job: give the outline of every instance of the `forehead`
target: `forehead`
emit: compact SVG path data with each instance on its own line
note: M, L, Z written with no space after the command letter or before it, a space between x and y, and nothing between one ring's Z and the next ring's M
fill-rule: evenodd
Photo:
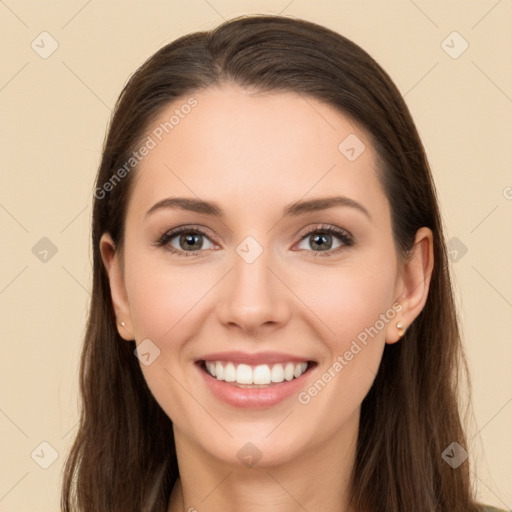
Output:
M215 200L234 208L243 208L248 211L260 211L262 206L283 205L305 197L332 195L338 193L349 196L363 203L378 215L378 209L387 209L386 201L377 178L377 157L366 132L335 108L314 98L290 92L255 92L232 85L225 85L195 93L179 99L165 107L145 134L151 148L138 165L133 193L134 205L149 207L162 198L177 195Z

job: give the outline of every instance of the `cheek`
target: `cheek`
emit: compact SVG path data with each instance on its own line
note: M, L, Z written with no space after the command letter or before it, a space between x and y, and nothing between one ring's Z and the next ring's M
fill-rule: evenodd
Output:
M360 334L363 340L366 330L376 326L378 334L372 329L373 336L384 341L385 333L385 327L394 313L392 307L395 275L389 270L395 267L382 264L374 268L370 265L361 264L356 265L345 265L338 268L322 269L302 283L301 290L298 295L304 298L305 302L317 316L321 319L328 329L332 338L337 340L335 349L342 349ZM383 325L381 314L386 317Z
M126 285L132 320L135 331L134 335L137 340L147 338L159 340L172 336L172 331L180 322L189 320L189 316L193 314L201 299L212 286L202 272L193 272L190 268L178 267L149 255L138 254L134 250L130 261L126 261Z
M297 397L311 414L304 419L306 424L316 425L321 414L315 411L331 410L329 420L324 426L334 432L339 425L345 422L350 414L358 409L362 401L367 394L377 374L385 345L387 325L395 321L396 313L392 307L394 276L391 272L384 273L380 265L378 273L362 267L356 268L344 268L323 277L317 272L315 280L316 294L310 294L308 304L315 314L329 330L322 329L326 334L322 341L327 349L325 360L321 361L323 373L319 373L318 378Z
M186 373L184 362L190 365L187 342L195 333L190 329L201 325L201 320L198 316L201 311L201 299L213 285L203 273L173 266L160 256L156 257L141 251L132 250L126 261L126 287L135 339L138 344L147 339L156 345L157 349L150 347L151 355L158 353L157 357L148 365L140 364L141 370L154 398L173 421L179 420L182 411L190 409L190 395L185 392L179 384Z
M366 254L358 254L357 262L348 261L338 268L324 269L306 282L308 287L302 288L302 297L308 296L307 304L329 329L322 329L326 334L323 341L327 349L326 359L322 361L323 373L311 389L305 389L300 403L316 402L313 408L330 408L333 402L339 405L333 411L333 425L345 421L348 413L357 409L369 390L377 373L385 345L387 327L396 321L396 312L392 307L394 300L393 294L395 278L393 254L389 252L389 258L384 252L370 251ZM309 287L310 293L306 295ZM380 257L375 257L376 252Z
M337 266L320 266L316 269L298 267L292 274L285 270L283 277L297 296L301 298L300 310L304 312L304 319L312 315L323 322L325 330L319 324L316 328L328 337L332 336L342 348L352 340L376 324L381 314L385 314L393 302L392 294L395 276L389 269L395 268L391 258L375 258L375 250L365 254L361 253ZM135 337L138 341L147 338L164 341L175 338L171 332L179 325L181 332L197 318L199 326L207 308L214 307L215 286L223 275L223 271L215 272L212 267L174 264L162 257L140 251L133 248L126 260L126 285ZM275 294L276 300L288 301L290 308L296 309L293 305L293 295L284 292ZM380 321L376 326L380 331L378 337L385 336Z

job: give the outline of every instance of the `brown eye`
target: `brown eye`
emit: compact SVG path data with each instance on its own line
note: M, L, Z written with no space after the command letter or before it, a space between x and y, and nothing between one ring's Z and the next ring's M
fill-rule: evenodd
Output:
M205 232L198 228L191 228L186 226L172 230L164 234L157 243L157 246L164 247L173 253L185 256L198 256L200 252L211 249L211 247L204 247L205 243L205 239L209 241L209 243L213 245L207 236Z
M305 242L310 246L310 250L316 255L320 253L326 253L325 256L327 256L337 252L347 246L353 245L353 238L347 231L331 226L327 226L325 227L318 227L306 233L301 239L301 243ZM336 239L340 242L333 248L333 244Z

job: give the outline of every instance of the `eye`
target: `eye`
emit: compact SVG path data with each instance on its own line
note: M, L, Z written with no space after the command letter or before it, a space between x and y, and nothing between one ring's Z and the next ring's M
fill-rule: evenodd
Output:
M172 253L182 256L203 256L205 252L213 248L213 244L204 230L198 227L182 226L164 233L161 237L155 244L158 247L164 247ZM354 245L354 239L349 233L342 229L332 226L317 226L304 234L301 239L300 243L311 241L311 248L314 256L331 256L346 247ZM332 248L333 238L338 239L339 243L336 247ZM211 246L204 248L204 242L205 238Z
M310 245L315 255L328 256L338 252L346 246L351 246L355 243L353 237L346 231L333 226L321 226L307 232L301 239L301 243L311 241ZM333 237L341 242L337 247L332 248L333 241Z
M203 242L205 238L210 242L205 231L197 227L192 228L186 226L182 226L165 233L156 244L159 247L165 246L170 252L175 253L181 256L199 256L201 251L205 249ZM207 247L206 249L211 249L211 247Z

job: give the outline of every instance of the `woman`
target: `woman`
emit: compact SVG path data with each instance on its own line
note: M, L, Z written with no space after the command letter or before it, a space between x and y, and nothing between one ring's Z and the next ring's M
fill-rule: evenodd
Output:
M251 16L230 20L213 31L190 34L164 47L141 66L124 87L112 118L95 187L92 240L94 258L93 293L80 370L83 405L78 434L66 464L62 497L63 511L261 511L440 512L493 510L477 503L470 482L466 443L457 403L457 371L465 369L436 194L424 149L405 103L389 77L367 53L346 38L311 22L275 16Z

